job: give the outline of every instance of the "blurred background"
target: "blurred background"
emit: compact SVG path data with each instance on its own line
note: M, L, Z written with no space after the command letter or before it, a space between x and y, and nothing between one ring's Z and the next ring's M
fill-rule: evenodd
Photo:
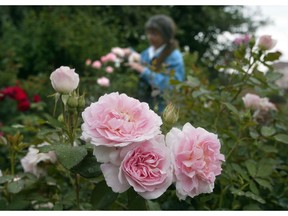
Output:
M185 50L197 56L197 64L210 67L211 75L215 70L214 65L227 60L225 54L235 39L245 35L258 37L263 34L269 34L279 42L273 50L278 50L284 54L280 57L280 61L286 68L287 56L287 29L285 25L288 6L254 6L250 5L244 6L233 5L223 6L196 5L184 6L80 6L24 6L10 6L2 5L0 9L0 87L11 85L15 78L25 79L33 75L49 74L54 70L62 65L66 65L76 69L81 74L85 69L85 61L89 59L94 60L98 59L103 55L110 52L112 47L131 47L140 52L148 46L144 30L145 23L150 16L161 13L171 16L175 21L178 28L176 36L181 50Z

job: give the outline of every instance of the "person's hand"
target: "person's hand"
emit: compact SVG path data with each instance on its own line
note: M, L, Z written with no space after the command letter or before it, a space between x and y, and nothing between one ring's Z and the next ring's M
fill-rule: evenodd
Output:
M135 70L139 73L145 72L144 71L145 67L139 63L135 62L131 62L129 64L128 62L128 66L132 69Z
M122 48L124 55L125 56L127 57L132 54L132 50L129 48Z

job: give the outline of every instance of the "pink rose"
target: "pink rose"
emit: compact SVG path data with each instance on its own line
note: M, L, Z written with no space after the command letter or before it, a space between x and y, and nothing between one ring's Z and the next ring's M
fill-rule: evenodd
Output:
M106 62L114 62L117 58L117 56L113 53L109 53L106 55L101 57L101 62L105 63Z
M100 61L96 60L98 61L94 61L92 64L92 67L96 69L100 69L102 65Z
M117 58L117 56L113 53L111 52L106 55L107 61L109 61L114 62Z
M108 65L105 69L107 73L113 73L114 70L113 67L109 66Z
M233 42L235 45L239 45L237 46L244 44L242 45L247 45L249 43L250 39L249 35L246 34L246 35L236 38Z
M259 38L258 47L265 50L269 50L275 47L275 46L277 42L276 40L272 39L273 38L269 35L264 35Z
M125 56L125 53L123 49L119 47L115 47L111 49L111 52L118 56L122 58Z
M169 150L165 144L163 135L159 135L149 140L133 144L114 151L118 151L119 158L122 162L118 165L111 163L105 163L100 166L106 181L107 185L111 187L114 192L120 193L126 191L132 186L133 188L138 194L146 199L156 199L162 195L172 183L173 177L172 169Z
M259 105L261 99L258 95L249 93L248 93L243 97L242 98L242 99L246 108L248 108L257 109Z
M91 59L87 59L85 63L88 67L91 63Z
M105 77L102 77L97 79L97 83L101 86L108 87L110 86L110 80L109 79Z
M258 95L247 93L242 99L246 108L250 108L254 110L260 110L264 111L273 110L277 110L276 106L273 103L269 102L269 99L265 97L264 98L260 98Z
M54 151L50 151L47 153L39 153L39 150L36 148L32 146L30 146L27 155L23 158L21 160L21 164L25 172L29 172L34 174L34 175L38 177L46 175L47 172L45 168L40 166L39 165L40 162L49 163L55 163L57 159ZM42 146L49 145L49 144L45 142L42 144L41 144L37 146Z
M176 186L176 194L179 199L184 199L188 196L193 197L203 193L212 193L216 176L220 175L222 170L221 165L224 160L224 155L220 154L220 149L221 145L219 140L215 134L209 132L202 128L194 128L190 123L186 123L183 127L182 131L176 128L172 128L170 132L166 136L166 144L171 149L172 161Z
M51 83L55 91L64 94L68 94L77 88L79 83L79 76L76 72L75 74L75 69L70 69L69 67L65 66L61 66L61 67L52 72L50 76Z
M148 104L128 96L125 94L120 94L118 92L107 94L99 98L98 102L93 103L83 111L82 116L84 122L82 125L82 134L81 139L97 146L119 147L128 145L134 142L141 142L150 139L156 135L161 134L160 127L162 123L161 119L154 111L150 110Z

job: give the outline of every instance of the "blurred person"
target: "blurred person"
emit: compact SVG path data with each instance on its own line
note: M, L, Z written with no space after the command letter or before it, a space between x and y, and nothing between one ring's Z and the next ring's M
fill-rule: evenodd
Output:
M160 114L165 107L163 96L163 92L172 88L169 84L170 76L179 81L184 81L185 77L184 63L182 55L178 47L178 41L174 38L176 31L176 26L173 20L169 16L163 15L154 15L145 23L145 29L148 41L150 46L141 53L140 62L134 61L129 61L128 66L139 73L140 83L139 99L148 102L152 108L157 107ZM125 56L129 56L135 52L132 48L123 49Z

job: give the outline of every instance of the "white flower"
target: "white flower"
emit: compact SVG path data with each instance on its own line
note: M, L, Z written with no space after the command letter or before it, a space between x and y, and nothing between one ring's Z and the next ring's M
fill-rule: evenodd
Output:
M55 163L57 159L54 151L50 151L47 153L39 153L39 149L38 149L33 146L30 146L27 155L23 158L21 160L21 164L25 172L29 172L34 174L34 175L38 177L46 175L47 171L46 172L45 168L39 166L39 163L42 162L48 162ZM39 145L40 147L45 145L49 145L48 143L44 142L43 144Z

